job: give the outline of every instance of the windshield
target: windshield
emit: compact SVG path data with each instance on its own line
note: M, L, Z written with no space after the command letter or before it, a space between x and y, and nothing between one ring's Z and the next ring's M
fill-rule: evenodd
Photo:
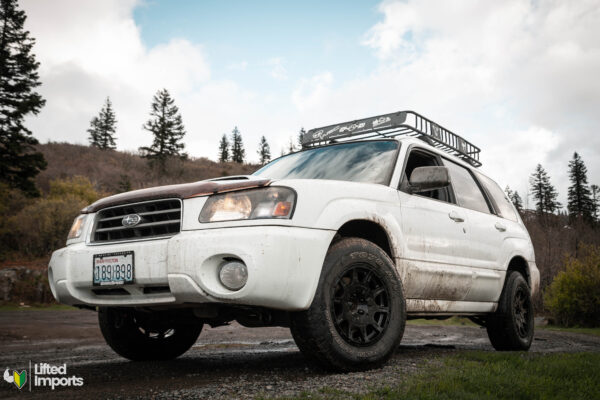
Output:
M366 141L347 143L311 149L288 155L275 160L254 173L253 175L274 179L322 179L383 184L387 185L390 179L399 144L396 140L389 141Z

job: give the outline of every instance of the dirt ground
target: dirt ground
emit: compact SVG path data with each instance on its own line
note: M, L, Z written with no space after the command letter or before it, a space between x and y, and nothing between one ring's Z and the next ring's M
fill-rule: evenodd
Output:
M244 328L236 324L215 328L205 327L197 343L183 357L167 362L130 362L119 357L105 344L98 327L96 313L92 311L61 311L0 311L0 370L29 370L29 363L67 364L68 376L83 377L84 385L80 387L60 388L32 387L29 392L29 381L20 391L12 384L0 381L0 398L225 398L248 398L299 394L304 391L315 391L325 387L359 392L373 387L392 385L402 377L438 356L466 349L493 351L484 329L471 326L456 326L408 325L401 345L392 360L383 368L373 371L345 374L329 374L313 369L300 354L286 328ZM537 329L531 352L565 352L600 351L600 337Z

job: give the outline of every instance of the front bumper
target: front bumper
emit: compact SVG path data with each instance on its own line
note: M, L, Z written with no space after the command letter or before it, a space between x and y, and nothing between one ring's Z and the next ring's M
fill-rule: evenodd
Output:
M193 303L226 303L257 306L286 310L304 310L310 306L317 286L326 253L335 231L281 226L255 226L245 227L184 231L168 239L100 245L74 244L54 252L49 265L49 280L53 295L61 303L72 305L105 306L151 306ZM94 254L108 253L134 250L135 256L135 280L133 284L118 286L119 290L113 291L92 284L92 262ZM238 291L229 291L218 280L218 267L226 257L240 258L248 268L248 283Z

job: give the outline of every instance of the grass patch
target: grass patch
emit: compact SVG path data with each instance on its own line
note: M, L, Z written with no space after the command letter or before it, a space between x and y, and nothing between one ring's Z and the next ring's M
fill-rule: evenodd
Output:
M353 394L345 391L323 390L317 393L304 393L291 399L345 399L368 400L416 399L423 400L446 399L487 399L491 400L534 399L600 399L600 353L559 354L501 353L467 351L455 355L440 358L424 367L421 371L413 375L398 377L402 379L399 385L369 390L361 394Z
M536 329L544 329L558 331L587 334L590 335L600 336L600 327L593 328L573 327L564 327L552 325L542 326L536 327Z
M453 316L449 318L441 320L433 319L415 319L407 320L407 325L415 325L438 326L479 326L467 318Z
M0 312L7 311L49 311L64 310L68 311L73 310L77 310L77 308L71 306L60 304L35 304L22 306L18 304L5 303L7 304L0 304Z

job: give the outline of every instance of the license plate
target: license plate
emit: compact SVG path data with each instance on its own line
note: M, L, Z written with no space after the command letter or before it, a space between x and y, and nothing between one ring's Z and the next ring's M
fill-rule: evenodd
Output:
M95 254L93 257L93 285L122 285L134 282L134 252L132 251L123 252L102 254Z

